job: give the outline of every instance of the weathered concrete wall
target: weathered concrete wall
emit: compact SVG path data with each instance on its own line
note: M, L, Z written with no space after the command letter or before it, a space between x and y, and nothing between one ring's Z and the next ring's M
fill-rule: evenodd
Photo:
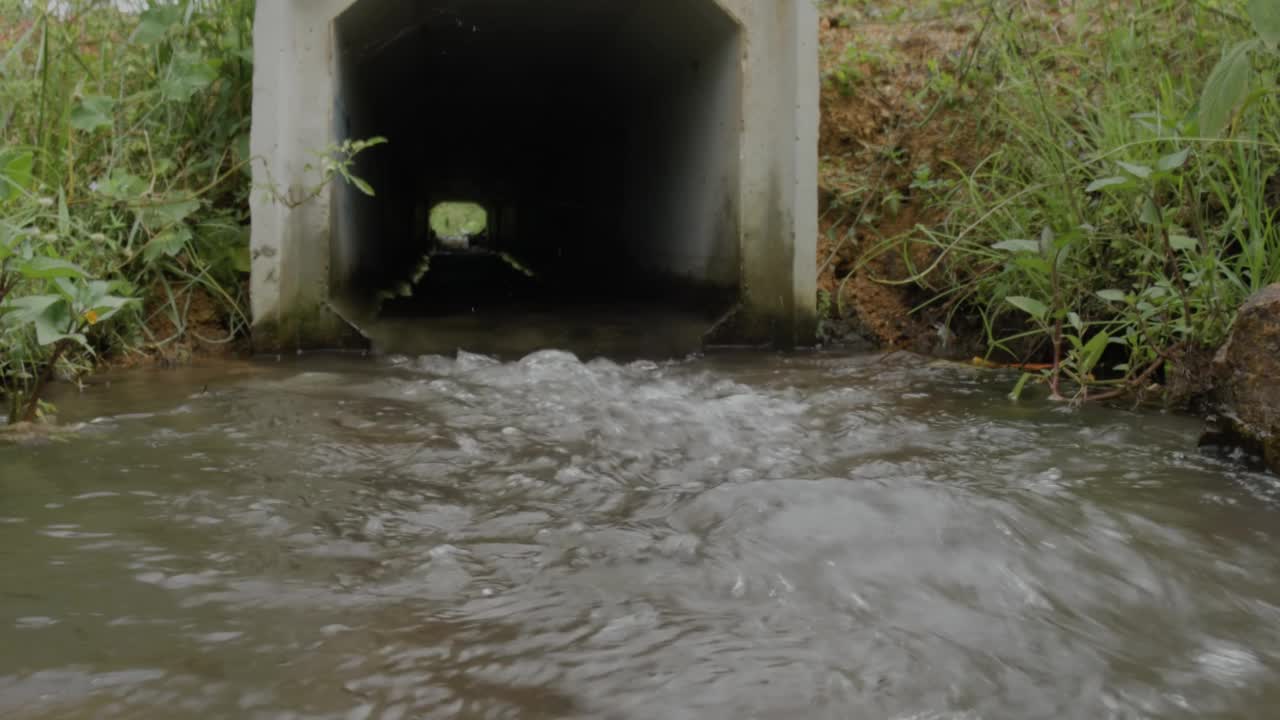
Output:
M742 253L739 219L740 193L740 155L743 75L741 32L735 20L709 4L685 3L674 13L654 13L649 5L632 7L617 49L623 66L630 69L627 79L633 99L624 112L636 120L637 131L623 158L625 198L623 231L629 259L636 264L676 278L728 288L739 286ZM655 36L664 38L665 52L657 58L653 50Z
M618 212L621 232L635 262L707 285L736 286L743 301L742 334L784 345L808 343L815 327L817 210L817 12L811 0L560 0L540 7L555 21L580 24L576 34L567 30L556 52L582 52L581 64L614 63L623 92L651 83L671 80L659 107L636 105L624 133L635 135L632 151L598 160L626 165L618 191L633 199ZM387 206L362 198L341 186L307 199L320 177L307 167L317 152L346 137L362 137L370 130L364 110L365 91L343 59L333 20L356 3L351 0L275 0L259 3L257 21L253 153L266 160L255 165L252 294L255 344L262 350L340 345L349 332L327 305L354 287L369 265L388 261L370 243L385 227ZM460 11L476 0L361 0L359 21L395 28L426 12ZM583 19L606 13L623 19L615 36L605 37ZM662 73L644 70L645 49L663 53ZM360 169L377 187L383 169L372 159Z

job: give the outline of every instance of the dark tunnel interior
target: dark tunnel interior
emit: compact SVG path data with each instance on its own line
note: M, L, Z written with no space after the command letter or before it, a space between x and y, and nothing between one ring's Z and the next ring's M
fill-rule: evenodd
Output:
M738 26L710 0L447 0L393 3L363 0L336 20L338 100L333 119L338 139L386 138L389 142L359 154L353 171L375 189L371 198L345 182L335 190L332 279L335 296L357 307L377 307L378 317L425 318L463 314L608 306L617 308L661 305L712 318L734 302L739 282L738 175L741 81ZM489 227L464 249L448 248L430 231L430 208L445 201L475 202L487 210Z

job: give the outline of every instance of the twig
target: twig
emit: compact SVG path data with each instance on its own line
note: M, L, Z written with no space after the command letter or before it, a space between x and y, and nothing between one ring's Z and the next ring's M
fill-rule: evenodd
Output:
M1121 397L1137 388L1141 388L1151 377L1166 362L1163 357L1159 357L1146 368L1142 374L1137 377L1129 384L1124 387L1094 396L1091 398L1093 402L1101 402Z

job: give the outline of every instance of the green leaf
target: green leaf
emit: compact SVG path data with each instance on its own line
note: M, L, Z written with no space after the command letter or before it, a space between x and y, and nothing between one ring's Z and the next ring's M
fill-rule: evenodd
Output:
M1042 321L1045 319L1049 311L1048 307L1040 301L1024 296L1009 296L1005 300L1015 307L1027 313L1036 319Z
M1096 192L1109 187L1127 186L1131 182L1127 177L1109 177L1096 180L1086 188L1086 192L1091 193Z
M1109 333L1099 332L1092 337L1085 345L1081 351L1079 365L1077 369L1081 377L1088 375L1094 368L1100 360L1110 341Z
M1162 214L1152 199L1149 196L1144 198L1143 206L1139 218L1142 223L1155 226L1160 226L1162 219Z
M132 35L131 42L141 45L153 45L163 40L167 35L170 29L180 21L181 15L181 7L174 4L157 4L141 14L139 24Z
M1116 163L1123 169L1136 177L1140 179L1148 179L1152 175L1153 171L1149 166L1134 164L1123 162Z
M170 61L166 72L159 84L164 99L175 102L187 102L197 93L209 86L216 79L217 74L213 67L198 53L183 51L174 54Z
M1184 235L1171 235L1169 239L1170 246L1175 250L1187 252L1197 249L1200 243L1195 239Z
M187 199L185 200L163 201L137 209L139 217L147 228L153 231L158 231L181 222L201 208L201 202L197 199Z
M1036 241L1021 239L1000 241L992 245L993 249L1006 251L1014 253L1040 253L1040 244Z
M20 274L29 279L46 279L65 278L82 279L88 276L87 272L76 264L56 258L37 256L19 265L17 269Z
M70 126L77 130L88 132L113 125L113 113L116 101L111 97L98 95L92 95L83 97L70 114Z
M1253 21L1257 33L1273 48L1280 44L1280 4L1274 0L1250 0L1248 11L1249 15Z
M1237 107L1242 103L1248 94L1252 80L1253 70L1251 54L1258 44L1256 40L1240 42L1228 51L1211 72L1201 96L1199 114L1199 127L1201 135L1211 138L1219 135L1228 124Z
M1082 319L1075 311L1069 312L1067 318L1070 325L1079 333L1083 333L1084 329Z
M53 304L66 301L61 297L56 295L34 295L9 298L0 309L6 313L4 317L7 323L21 325L34 322L35 318L42 314Z
M1030 373L1023 373L1020 377L1014 388L1008 396L1010 400L1017 402L1021 397L1024 392L1026 387L1030 380L1034 379L1036 376Z
M1114 289L1106 289L1097 292L1096 295L1103 300L1110 302L1127 302L1128 297L1126 293L1120 290Z
M53 285L63 297L74 303L82 294L84 284L78 285L65 277L58 277L53 279Z
M1051 252L1057 249L1057 236L1051 227L1045 226L1042 230L1039 242L1039 247L1042 254L1049 256Z
M1186 162L1190 153L1190 148L1167 155L1159 159L1156 166L1158 171L1165 172L1169 172L1181 168Z
M16 298L6 303L6 321L21 326L33 325L36 331L38 344L42 346L52 345L64 339L74 339L80 342L84 342L83 338L72 333L72 319L70 305L63 297L42 295Z
M1012 261L1012 265L1016 267L1042 277L1046 277L1051 274L1052 268L1047 260L1038 254L1033 255L1029 254L1018 254L1013 257Z
M12 196L16 196L19 190L25 190L31 187L33 176L34 156L31 151L5 150L0 150L0 201L6 200Z
M143 179L122 170L117 169L109 176L98 181L95 185L94 190L103 195L118 201L135 201L148 191L148 184Z
M90 312L95 316L94 323L99 323L109 319L125 308L134 303L135 299L110 295L106 295L94 299L86 309L86 314Z
M364 194L370 197L375 197L376 193L370 184L364 180L358 177L344 173L346 179L356 187Z
M192 233L186 226L176 226L162 232L154 237L142 250L145 261L152 262L163 256L172 257L176 256L184 250L192 239Z

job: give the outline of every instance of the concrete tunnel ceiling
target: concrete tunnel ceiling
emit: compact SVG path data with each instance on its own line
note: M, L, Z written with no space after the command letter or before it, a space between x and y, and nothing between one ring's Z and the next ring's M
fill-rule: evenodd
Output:
M385 136L390 143L363 153L355 171L377 190L373 199L342 183L335 192L331 294L364 303L378 291L407 282L432 241L426 217L438 201L473 201L488 210L488 228L477 244L513 258L534 272L538 297L642 299L663 298L726 309L740 284L739 144L742 84L740 27L712 0L467 0L407 1L361 0L337 17L334 28L337 90L333 121L338 139ZM434 258L414 293L432 299L418 310L439 313L496 297L522 282L510 263Z

